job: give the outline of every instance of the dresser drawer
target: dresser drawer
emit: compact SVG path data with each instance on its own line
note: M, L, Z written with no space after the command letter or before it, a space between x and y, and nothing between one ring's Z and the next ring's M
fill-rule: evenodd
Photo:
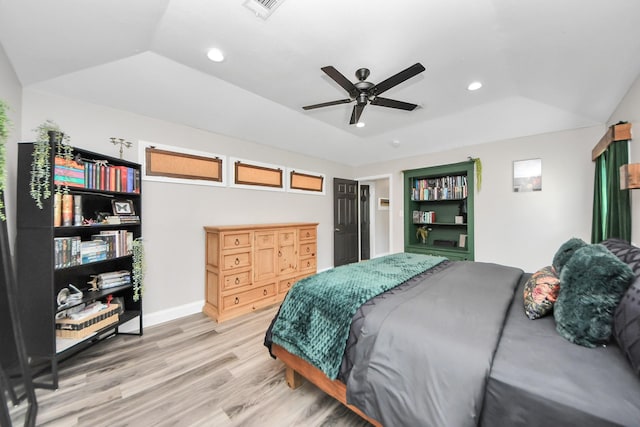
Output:
M317 262L316 258L309 258L305 259L301 259L300 262L299 267L299 271L303 272L306 271L311 271L315 272L316 270Z
M224 276L223 285L223 289L227 290L243 286L250 285L251 283L251 270L245 271L227 275Z
M294 245L295 243L295 231L291 230L292 231L279 231L278 235L279 245Z
M288 292L288 291L299 279L299 277L293 277L288 279L280 280L278 284L278 293L280 294Z
M300 235L299 237L301 241L314 240L318 239L317 238L317 230L315 226L313 227L308 227L300 228Z
M237 233L224 233L222 240L222 249L228 249L246 247L251 247L251 232L239 232Z
M226 270L247 267L251 265L251 252L239 252L241 253L229 254L223 254L223 269Z
M272 284L260 286L259 288L226 296L223 299L223 309L231 309L253 303L262 299L274 296L276 295L276 284L272 282Z
M303 259L311 257L316 257L316 246L315 242L313 243L304 243L300 245L299 254L299 258Z

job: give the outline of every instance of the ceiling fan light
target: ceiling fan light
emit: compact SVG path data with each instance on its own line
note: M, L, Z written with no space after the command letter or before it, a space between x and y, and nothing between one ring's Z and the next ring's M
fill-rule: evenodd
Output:
M207 52L207 56L211 61L216 62L222 62L224 59L224 55L222 51L220 49L216 48L212 48Z
M357 122L356 125L356 127L360 128L365 127L365 123L363 122Z
M469 84L467 89L470 91L474 91L479 89L482 87L482 83L478 81L475 81Z

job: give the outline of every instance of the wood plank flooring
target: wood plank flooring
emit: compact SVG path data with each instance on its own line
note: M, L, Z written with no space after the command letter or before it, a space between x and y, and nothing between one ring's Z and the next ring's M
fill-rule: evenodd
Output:
M278 360L272 360L263 344L264 334L278 308L269 308L219 324L201 313L145 329L144 336L116 336L94 346L60 363L59 390L38 390L38 426L111 426L328 426L366 426L370 425L308 382L296 390L288 389L284 379L284 365ZM23 426L25 403L10 410L14 426Z

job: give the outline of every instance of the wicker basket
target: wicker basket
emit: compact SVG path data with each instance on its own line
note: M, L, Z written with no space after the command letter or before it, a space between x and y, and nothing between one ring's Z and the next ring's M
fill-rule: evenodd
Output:
M56 336L60 338L75 339L79 339L84 338L103 328L118 322L119 318L119 306L116 304L110 304L108 307L86 318L79 320L74 320L66 318L56 320Z

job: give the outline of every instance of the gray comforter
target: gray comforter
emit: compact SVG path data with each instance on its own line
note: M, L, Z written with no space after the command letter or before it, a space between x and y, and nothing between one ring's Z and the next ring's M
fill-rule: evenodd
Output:
M347 385L347 401L386 426L474 426L478 424L487 379L508 308L523 271L519 269L494 264L473 262L450 263L394 290L392 298L382 295L371 300L364 309L369 312L353 324L346 358L352 362L343 365L342 375Z

